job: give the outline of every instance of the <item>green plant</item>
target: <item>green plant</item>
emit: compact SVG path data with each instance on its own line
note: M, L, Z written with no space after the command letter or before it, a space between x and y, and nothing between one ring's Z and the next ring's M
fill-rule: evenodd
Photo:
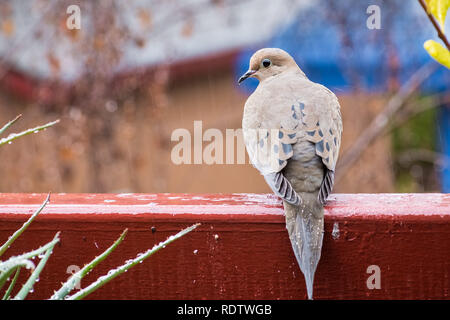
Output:
M33 291L34 284L38 281L39 276L51 255L55 246L60 240L59 236L60 232L57 232L51 241L37 249L12 257L5 261L0 260L0 290L2 290L6 283L10 281L9 285L6 289L2 297L3 300L11 300L9 299L21 300L25 299L29 293ZM138 254L136 258L125 261L125 263L118 267L110 270L107 274L100 277L88 286L73 294L69 295L82 278L88 274L91 270L108 256L124 239L128 231L126 228L117 240L106 250L87 264L79 271L72 275L50 298L50 300L60 300L64 299L77 300L82 299L107 283L113 279L146 259L167 245L183 236L198 227L199 223L186 228L150 249L143 253ZM4 253L13 243L27 228L50 201L50 194L49 194L42 204L31 216L4 244L0 246L0 258ZM54 125L60 121L56 120L47 124L26 130L19 133L12 133L8 137L0 139L0 145L9 144L14 140L29 134L38 132ZM12 298L12 293L14 288L17 283L22 268L31 270L31 274L16 295ZM21 116L21 114L0 129L0 135L17 121ZM32 260L37 257L39 262L36 267ZM12 279L9 278L13 275Z
M31 269L32 273L15 298L16 299L25 299L29 292L33 291L33 286L51 254L54 247L59 240L59 233L57 233L52 241L37 249L21 255L12 257L5 261L0 261L0 291L14 272L14 277L3 296L4 300L10 299L12 291L17 281L21 268ZM35 213L0 247L0 257L25 230L43 209L49 201L49 194L45 201ZM60 121L58 120L43 125L28 129L18 133L10 133L7 137L0 139L0 146L11 143L14 140L32 133L36 133L54 125ZM22 115L20 114L0 129L0 134L2 134L10 127L20 119ZM42 257L37 268L31 260L37 256Z
M59 119L52 122L39 126L25 130L19 133L12 133L6 137L1 139L0 140L0 146L6 144L10 144L14 140L24 136L44 130L58 123L59 123ZM5 131L11 126L18 120L23 116L20 113L17 117L10 121L0 129L0 133L1 135Z
M164 241L156 245L152 248L143 253L138 254L136 258L125 261L125 263L114 269L109 270L107 274L99 277L98 279L83 289L70 296L67 295L75 286L79 280L80 280L96 266L100 262L106 258L122 241L127 233L127 229L125 229L120 237L116 240L114 244L93 260L82 269L76 273L62 286L60 290L53 295L50 299L60 299L77 300L82 299L107 283L116 277L125 272L134 266L142 262L149 257L172 242L180 238L198 227L201 223L198 223L182 230L176 234L171 236Z
M20 300L25 299L29 293L33 291L33 287L51 255L56 244L60 241L59 232L57 232L52 240L40 248L31 251L20 255L11 257L5 261L0 261L0 291L14 273L13 278L5 292L2 299L5 300L13 299ZM176 240L198 227L199 223L186 228L150 249L143 253L138 254L135 258L126 261L122 265L110 270L106 275L101 276L95 281L86 287L71 295L69 295L80 280L117 248L117 247L124 239L128 231L126 228L117 240L106 250L87 264L79 271L72 275L50 298L50 300L61 300L63 299L76 300L82 299L118 276L149 257L172 242ZM50 193L44 202L33 214L0 248L0 257L25 230L50 201ZM16 295L12 298L12 293L13 289L17 283L18 276L22 268L31 270L31 274ZM32 260L37 256L40 260L36 267Z

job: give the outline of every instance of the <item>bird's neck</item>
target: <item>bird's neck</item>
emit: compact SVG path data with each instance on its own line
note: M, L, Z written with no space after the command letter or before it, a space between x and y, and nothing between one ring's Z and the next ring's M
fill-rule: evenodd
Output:
M277 79L281 77L294 75L307 79L307 78L304 72L297 66L295 66L273 75L262 79L260 81L261 85L263 83L267 83Z

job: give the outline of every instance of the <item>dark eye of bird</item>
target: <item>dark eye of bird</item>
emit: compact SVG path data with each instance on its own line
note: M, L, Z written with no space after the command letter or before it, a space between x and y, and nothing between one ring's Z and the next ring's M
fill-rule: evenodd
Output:
M271 65L271 61L269 59L265 59L262 61L262 65L266 68L270 66Z

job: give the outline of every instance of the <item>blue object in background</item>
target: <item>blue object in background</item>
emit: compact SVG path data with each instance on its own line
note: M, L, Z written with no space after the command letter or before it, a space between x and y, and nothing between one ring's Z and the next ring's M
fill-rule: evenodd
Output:
M337 94L350 92L357 88L366 92L386 92L394 81L400 86L410 78L412 74L425 64L432 60L423 47L423 43L429 39L439 40L434 29L417 1L392 0L388 1L374 0L364 0L344 1L320 0L300 12L295 21L288 26L267 43L261 45L261 47L280 47L292 55L309 79L327 86ZM420 89L423 94L435 93L449 91L450 83L450 73L447 68L441 66L423 83ZM450 110L443 107L439 123L442 153L450 158ZM369 15L365 12L369 5L379 5L381 15L381 29L370 29L365 25ZM250 57L257 48L252 48L241 53L236 63L236 78L247 70ZM441 171L442 192L450 192L450 165ZM250 79L242 83L240 88L248 94L254 90L259 82L255 79Z
M437 133L440 146L441 152L447 159L443 161L443 165L440 169L441 177L441 191L445 193L450 193L450 138L450 105L444 105L439 109L438 124L438 131Z
M423 47L423 43L430 38L439 41L435 31L418 3L403 0L379 1L374 0L340 1L323 0L300 12L295 21L288 26L267 43L261 45L261 47L279 47L290 53L311 80L325 85L335 92L350 92L356 87L369 92L383 92L387 90L390 76L402 84L421 66L432 60ZM441 65L438 70L420 87L424 93L434 93L448 90L450 86L450 72ZM369 30L366 25L367 17L366 8L372 4L379 5L381 13L381 29ZM260 48L252 48L242 52L237 61L236 70L236 77L242 75L248 68L248 62L253 52ZM241 87L249 93L256 88L257 81L245 81ZM345 16L348 21L345 25L337 21L341 19L335 15L336 11ZM346 41L350 46L341 44ZM330 7L330 3L336 8Z

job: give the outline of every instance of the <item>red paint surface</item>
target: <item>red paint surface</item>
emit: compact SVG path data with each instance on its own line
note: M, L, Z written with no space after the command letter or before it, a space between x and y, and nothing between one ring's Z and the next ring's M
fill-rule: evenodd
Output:
M191 224L201 222L201 226L103 287L87 298L94 299L302 299L306 297L304 281L293 254L285 227L281 203L275 196L244 194L221 195L153 194L53 194L50 203L26 231L4 255L3 259L37 247L51 240L57 231L61 231L61 243L55 249L30 298L35 299L48 298L68 276L66 270L69 265L82 266L104 250L128 227L129 233L117 250L82 281L83 287L109 270ZM450 283L450 194L338 194L332 196L325 211L325 231L322 257L316 274L315 299L448 299ZM46 198L44 194L0 194L0 242L4 242ZM381 270L381 289L368 290L366 283L369 276L366 271L370 265L378 265ZM339 237L331 237L334 223L339 225ZM150 231L154 225L156 232Z
M0 86L5 88L6 90L15 94L27 100L30 100L34 98L35 92L36 83L30 78L19 72L11 70L4 70L2 76L0 79Z
M30 75L14 69L9 66L4 66L5 70L4 74L0 78L0 86L7 90L7 91L27 100L33 100L37 98L42 102L51 103L70 93L70 89L65 82L54 82L48 79L44 80L34 78ZM192 79L204 77L208 75L215 74L230 70L233 66L234 61L241 50L238 48L233 49L191 58L178 61L167 66L170 75L168 83L172 86L179 82L188 81L192 81ZM118 73L114 78L114 86L119 88L124 86L124 82L135 79L138 74L141 78L141 82L149 81L154 75L158 68L144 66ZM0 74L2 67L0 64Z

